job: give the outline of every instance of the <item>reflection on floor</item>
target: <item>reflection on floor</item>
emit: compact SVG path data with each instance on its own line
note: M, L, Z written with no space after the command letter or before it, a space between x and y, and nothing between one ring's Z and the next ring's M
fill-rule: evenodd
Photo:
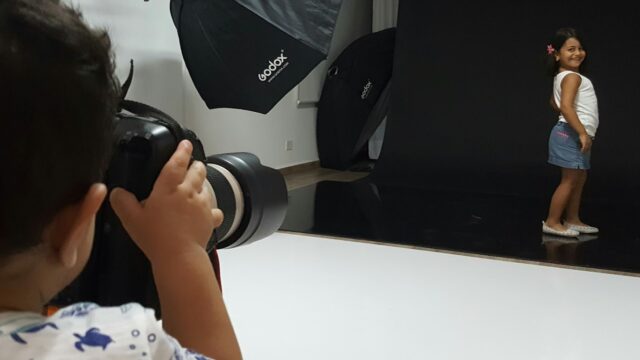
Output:
M285 231L367 240L378 242L464 253L554 264L561 264L595 270L640 274L640 232L636 225L639 213L637 204L612 202L600 203L583 201L583 218L602 229L599 235L583 235L574 239L542 235L541 222L547 210L547 199L480 194L450 193L443 191L401 188L378 185L365 178L355 182L324 181L289 191L289 212L281 229Z
M284 170L281 170L285 178L286 185L288 190L292 190L314 184L320 181L330 181L351 182L362 178L370 174L366 172L357 172L341 171L319 167L318 163L312 163Z

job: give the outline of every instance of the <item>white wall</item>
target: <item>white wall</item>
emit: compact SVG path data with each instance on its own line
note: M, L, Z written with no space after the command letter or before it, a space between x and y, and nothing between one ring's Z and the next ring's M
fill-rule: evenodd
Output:
M113 44L116 57L116 73L123 83L129 71L129 60L133 58L135 67L134 79L127 98L143 102L163 110L180 122L184 119L184 81L182 69L183 63L177 35L169 11L169 0L154 0L147 2L140 0L68 0L67 2L79 7L88 23L94 26L107 28Z
M266 115L235 109L217 109L209 110L199 96L192 82L188 78L185 89L185 121L187 126L196 132L203 142L207 154L242 151L252 152L260 158L263 164L276 168L280 168L318 160L315 130L316 108L297 108L298 95L297 88L291 91ZM342 6L328 58L330 63L350 42L371 31L371 0L345 0ZM294 148L290 151L285 150L286 140L293 140ZM318 94L322 84L318 80L315 84L318 88ZM327 67L324 63L318 67Z
M89 24L107 28L114 44L117 63L117 75L123 82L129 69L128 62L133 57L135 64L135 76L128 98L154 106L166 112L187 127L195 131L202 141L207 154L242 151L251 152L257 155L265 165L277 168L318 160L315 132L316 108L297 108L298 92L295 88L283 98L270 113L266 115L235 109L219 109L209 110L198 94L183 63L176 31L170 16L168 0L152 0L148 2L141 0L67 0L80 7ZM329 56L329 64L351 41L371 31L371 0L345 0L340 13ZM315 87L319 96L326 64L322 63L316 73L316 81L307 86ZM285 150L285 140L293 140L294 148L290 151Z

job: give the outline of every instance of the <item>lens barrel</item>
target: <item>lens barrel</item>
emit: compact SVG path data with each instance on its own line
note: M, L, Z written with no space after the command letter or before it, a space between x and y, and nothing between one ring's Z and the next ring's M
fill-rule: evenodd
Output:
M213 189L218 207L224 213L224 223L216 230L217 248L230 248L251 243L275 232L281 225L285 216L288 203L286 186L283 176L276 170L262 165L257 157L250 153L227 153L207 157L207 178Z

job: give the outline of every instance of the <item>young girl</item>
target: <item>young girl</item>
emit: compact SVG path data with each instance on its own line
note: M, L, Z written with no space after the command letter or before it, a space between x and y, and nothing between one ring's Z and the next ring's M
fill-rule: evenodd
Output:
M592 82L583 75L585 65L586 53L579 35L571 28L562 28L557 31L551 43L547 45L548 67L549 75L554 76L553 91L551 102L552 107L560 113L559 120L552 130L549 139L549 154L548 163L561 167L561 181L552 196L548 216L541 226L544 233L572 237L577 236L581 233L597 233L598 229L581 222L579 211L582 193L587 176L587 171L590 167L590 152L599 122L597 100Z

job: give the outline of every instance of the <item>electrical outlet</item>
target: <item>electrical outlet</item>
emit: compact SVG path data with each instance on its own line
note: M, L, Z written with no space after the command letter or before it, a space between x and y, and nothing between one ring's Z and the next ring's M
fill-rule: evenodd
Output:
M293 150L293 140L286 140L285 143L285 149L286 151L290 151Z

